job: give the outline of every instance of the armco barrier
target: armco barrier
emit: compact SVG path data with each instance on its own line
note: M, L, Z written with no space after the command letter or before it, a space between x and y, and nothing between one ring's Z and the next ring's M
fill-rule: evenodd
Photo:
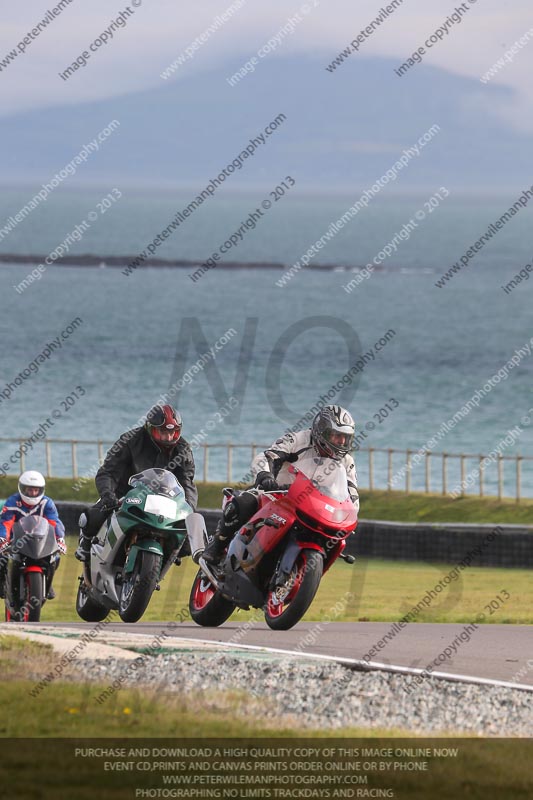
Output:
M355 534L349 538L346 552L362 557L435 563L457 564L471 554L471 566L513 567L533 568L533 526L507 525L500 526L492 525L417 523L403 523L372 520L361 520ZM58 501L56 504L68 534L77 534L78 528L77 523L80 512L88 506L77 502ZM213 533L221 512L213 509L198 509L204 516L208 532ZM481 551L476 556L471 552L477 549Z
M490 525L418 523L404 523L367 520L362 520L350 542L349 551L362 557L453 564L458 564L468 556L472 557L471 566L513 567L533 568L533 527L517 525Z
M65 526L67 535L78 535L79 531L78 520L81 512L90 507L90 504L82 503L75 501L54 501L58 511L59 515ZM199 509L206 520L206 526L209 533L213 532L215 528L221 512L216 510L206 509Z

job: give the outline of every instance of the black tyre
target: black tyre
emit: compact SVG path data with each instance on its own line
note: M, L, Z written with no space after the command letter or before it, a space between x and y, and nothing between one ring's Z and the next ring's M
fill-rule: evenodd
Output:
M323 557L318 551L308 549L300 552L285 586L269 592L264 609L265 619L270 628L276 630L287 630L294 626L303 616L309 607L317 592L323 572Z
M235 604L223 597L213 586L201 569L197 574L192 586L189 601L189 608L192 620L199 625L206 627L217 627L226 621L235 609Z
M29 572L24 575L24 585L23 596L20 603L16 608L11 616L11 620L17 622L36 622L40 621L40 615L43 602L43 575L39 572Z
M99 622L105 619L109 613L109 609L98 603L90 596L89 590L83 579L80 579L76 600L76 610L81 619L88 622Z
M122 620L129 623L137 622L145 612L158 581L161 569L162 559L161 555L147 551L139 551L133 571L125 579L122 585L119 601L119 614Z
M23 604L22 611L24 617L24 621L35 622L39 622L44 598L44 575L40 572L30 572L25 574L25 580L26 596Z

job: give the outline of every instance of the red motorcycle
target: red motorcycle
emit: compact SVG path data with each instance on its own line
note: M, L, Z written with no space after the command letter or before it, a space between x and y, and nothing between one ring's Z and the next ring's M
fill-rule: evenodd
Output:
M189 607L192 619L201 626L218 626L228 619L235 608L262 608L269 627L276 630L287 630L296 624L308 609L318 589L322 576L340 556L349 563L354 563L355 557L343 554L347 538L357 527L357 512L349 496L346 471L341 463L332 459L307 455L288 468L295 479L289 487L271 492L258 492L259 509L232 539L225 555L217 567L208 566L201 556L196 555L201 548L191 543L192 551L201 567L191 589ZM224 489L226 504L233 495L233 489Z

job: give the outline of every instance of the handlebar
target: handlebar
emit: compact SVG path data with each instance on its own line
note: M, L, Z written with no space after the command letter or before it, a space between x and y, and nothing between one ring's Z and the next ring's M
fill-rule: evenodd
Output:
M110 505L105 505L103 503L101 507L104 512L106 512L110 513L120 508L122 504L122 501L117 501L117 503Z

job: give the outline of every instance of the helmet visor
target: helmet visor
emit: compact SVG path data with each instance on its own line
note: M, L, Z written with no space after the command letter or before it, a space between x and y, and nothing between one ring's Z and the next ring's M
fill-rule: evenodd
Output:
M153 427L162 427L165 423L165 414L164 409L160 406L156 406L149 412L146 419L148 424Z
M40 487L31 485L20 484L19 489L20 493L28 497L35 498L40 497L44 492L44 487Z
M337 456L344 456L352 450L354 437L353 433L342 432L331 428L324 430L323 437L324 442Z

